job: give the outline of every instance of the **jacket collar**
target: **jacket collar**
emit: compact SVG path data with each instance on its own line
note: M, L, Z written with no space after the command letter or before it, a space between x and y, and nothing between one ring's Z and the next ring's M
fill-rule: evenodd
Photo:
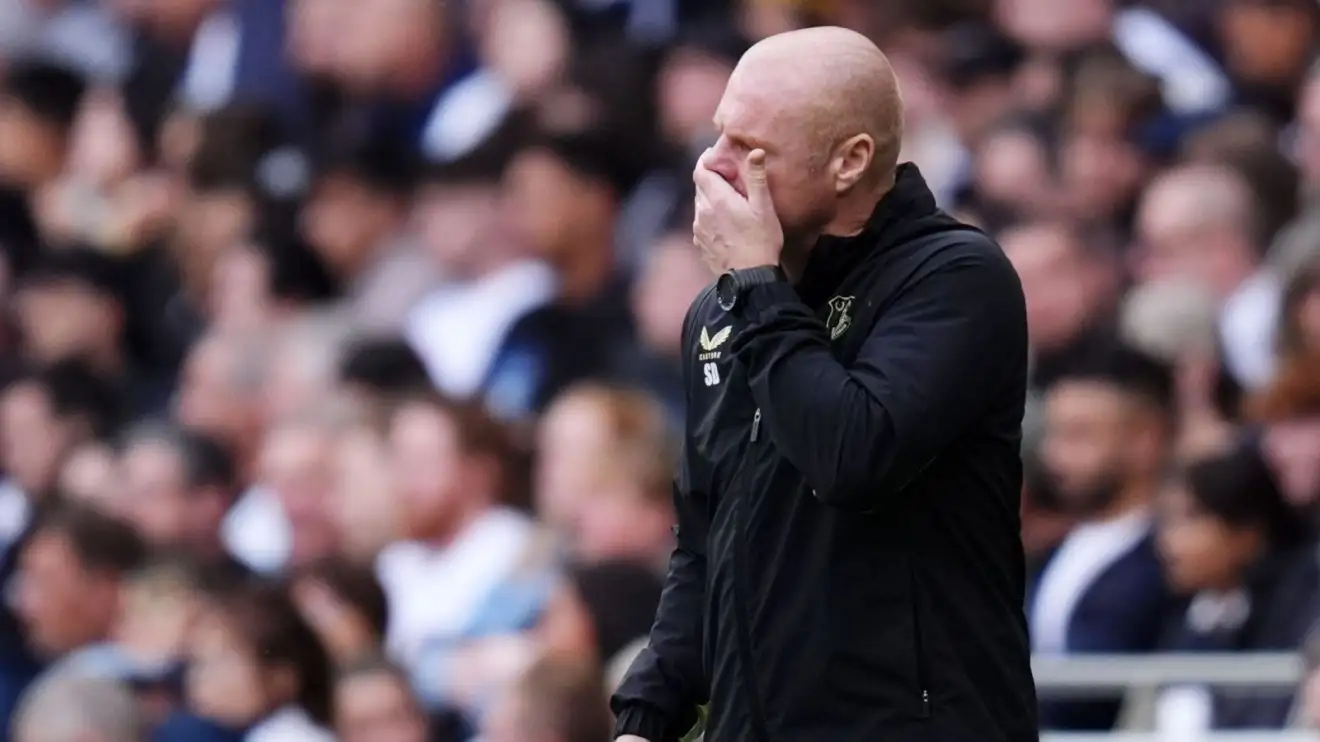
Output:
M928 218L939 214L935 198L917 167L910 162L898 166L894 186L877 203L863 230L856 235L846 236L825 235L818 239L812 250L798 287L799 294L811 305L835 287L874 250L882 250L916 236L930 224Z

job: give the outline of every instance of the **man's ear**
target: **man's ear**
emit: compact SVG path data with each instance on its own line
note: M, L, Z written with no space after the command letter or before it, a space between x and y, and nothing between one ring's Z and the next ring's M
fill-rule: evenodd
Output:
M856 186L870 170L876 154L876 141L868 134L862 133L850 137L837 147L833 159L833 168L836 192L843 193Z

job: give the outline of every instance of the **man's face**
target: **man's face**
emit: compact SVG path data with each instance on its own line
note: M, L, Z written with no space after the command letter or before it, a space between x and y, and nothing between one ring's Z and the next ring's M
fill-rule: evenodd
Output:
M809 120L805 111L785 111L782 89L776 91L768 71L752 70L740 65L731 77L716 114L715 124L719 137L706 160L707 166L726 180L741 194L746 195L746 159L758 147L766 152L766 174L776 212L788 237L820 230L832 217L837 195L834 179L827 168L834 143L822 140L821 122Z
M395 225L396 210L390 199L348 176L342 175L329 175L321 180L303 213L302 231L309 244L337 274L351 277Z
M348 7L344 27L353 29L354 33L337 35L337 68L342 78L351 86L366 88L388 86L393 82L390 78L413 60L434 58L445 37L444 13L440 9L443 4L434 0L377 0L369 3L354 2Z
M1191 495L1180 486L1170 486L1161 493L1158 503L1159 509L1158 544L1168 582L1185 595L1208 589L1226 589L1233 586L1247 563L1255 556L1261 543L1258 532L1250 528L1232 528L1225 522L1198 507Z
M1253 85L1290 85L1313 53L1316 31L1311 12L1303 5L1310 0L1292 0L1263 2L1259 0L1232 0L1224 4L1218 19L1226 66L1234 78Z
M1312 506L1320 499L1320 415L1275 423L1267 428L1263 442L1263 452L1279 478L1279 482L1286 498L1296 506Z
M1230 295L1253 268L1252 252L1244 237L1222 221L1194 211L1193 201L1187 195L1156 189L1143 201L1138 217L1138 236L1142 259L1140 278L1146 281L1188 279L1196 281L1222 299Z
M336 689L336 708L335 731L340 742L426 742L428 735L426 721L408 690L396 677L383 672L355 675L341 681Z
M538 432L538 456L535 477L538 516L554 528L568 534L576 531L583 512L597 493L610 446L610 436L603 411L592 402L579 398L569 398L556 403L542 419Z
M22 187L35 186L43 176L44 158L59 145L60 137L51 127L43 123L22 105L0 94L0 183Z
M676 358L681 352L682 327L688 308L692 302L711 281L711 272L703 263L699 253L685 236L666 238L655 246L647 256L645 269L633 289L632 302L639 333L646 344L652 351L666 358Z
M572 236L586 221L602 218L607 213L600 209L592 209L593 195L582 179L578 177L561 161L546 151L531 148L519 154L510 165L504 183L505 207L519 239L538 254L553 260L561 258L564 253L577 247Z
M413 218L417 230L428 253L441 268L450 271L461 270L483 249L488 249L492 240L501 239L497 225L500 213L499 188L495 185L444 186L437 184L427 184L420 189L415 200Z
M1099 382L1065 380L1058 383L1047 393L1045 403L1045 433L1041 453L1042 462L1056 485L1059 497L1069 509L1079 513L1091 513L1108 505L1128 479L1132 468L1130 435L1133 431L1133 404L1120 392Z
M1078 48L1097 41L1108 39L1112 24L1112 0L1078 0L1067 3L1060 3L1053 0L1003 0L997 4L998 20L1011 36L1026 46L1053 51L1064 51Z
M294 427L275 431L267 438L261 458L262 482L276 494L289 520L293 536L293 561L301 564L326 555L338 545L338 532L333 498L334 494L333 446L327 436L318 431Z
M46 363L97 354L107 345L116 343L119 336L119 310L113 299L75 281L57 281L37 286L32 286L20 292L17 304L17 320L28 347L35 358Z
M1002 247L1020 276L1026 300L1031 341L1039 349L1057 348L1073 340L1091 318L1094 288L1088 280L1081 249L1065 231L1048 228L1026 228L1009 232L1001 237Z
M0 403L0 450L5 470L29 496L44 493L54 481L58 467L68 447L73 444L72 434L68 427L55 417L46 394L40 387L30 383L21 383L11 388Z
M119 465L122 490L119 497L124 504L125 514L151 544L168 547L185 544L191 533L189 521L190 510L183 463L176 452L169 446L159 442L145 441L134 443L124 452Z
M232 355L236 351L215 340L204 340L195 347L185 363L177 399L177 415L181 423L227 441L233 441L246 433L246 424L255 403L255 395L243 395L235 386L231 367L238 362Z
M26 630L28 640L36 651L45 657L54 658L86 645L106 638L115 614L116 585L106 577L90 573L82 566L64 534L39 533L22 552L19 566L16 610Z
M663 133L672 144L686 148L711 137L711 120L716 112L732 70L727 62L696 50L678 49L665 63L660 72L657 87Z
M403 407L396 413L391 425L390 438L391 455L401 509L401 516L404 526L421 532L442 527L453 509L459 505L461 472L464 462L459 447L458 432L454 423L445 413L425 404L414 404Z

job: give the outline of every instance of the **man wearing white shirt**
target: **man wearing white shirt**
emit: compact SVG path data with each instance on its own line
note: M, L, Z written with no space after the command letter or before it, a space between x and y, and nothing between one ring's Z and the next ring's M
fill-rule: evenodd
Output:
M508 480L506 466L508 447L503 430L478 407L450 403L438 397L420 396L402 405L391 420L390 443L397 483L395 493L404 514L405 539L386 548L378 558L377 571L389 602L388 650L399 662L415 664L424 646L459 637L476 628L474 622L491 620L482 611L494 591L513 578L531 541L533 526L527 517L501 505Z

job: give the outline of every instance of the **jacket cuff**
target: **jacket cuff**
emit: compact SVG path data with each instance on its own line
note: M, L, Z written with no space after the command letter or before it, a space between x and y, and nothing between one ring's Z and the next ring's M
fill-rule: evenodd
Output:
M663 713L645 704L633 704L623 709L618 715L615 727L614 737L633 735L640 737L650 742L673 742L676 738L670 734L670 724Z

